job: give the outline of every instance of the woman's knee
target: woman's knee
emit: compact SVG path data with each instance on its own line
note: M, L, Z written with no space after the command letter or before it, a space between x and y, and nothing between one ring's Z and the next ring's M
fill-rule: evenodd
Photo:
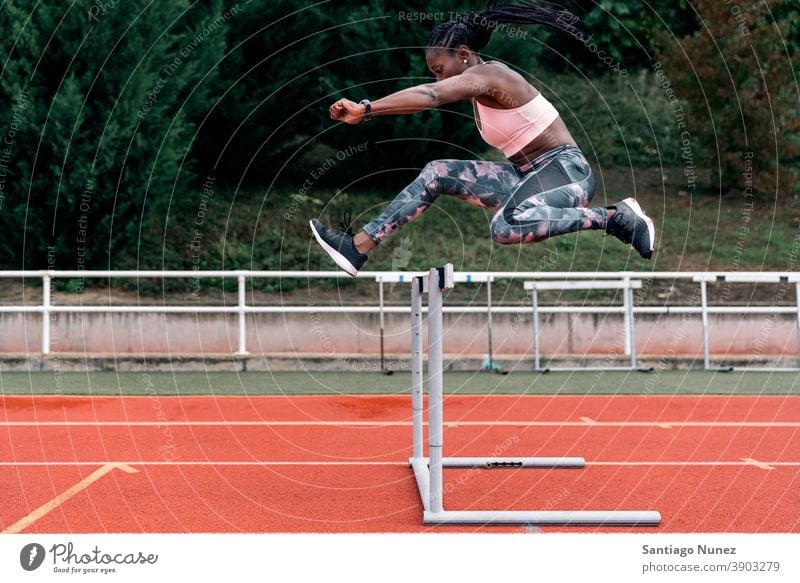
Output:
M519 242L519 238L512 226L500 218L495 218L490 225L490 231L491 239L496 243L503 245L515 244Z
M530 221L526 223L524 228L520 225L515 225L506 221L501 217L493 220L490 225L490 232L492 240L496 243L504 245L536 243L541 242L547 239L547 221Z
M452 159L441 159L428 162L423 168L418 178L424 187L432 197L436 197L440 194L453 194L452 179L458 177L464 166L464 161Z
M592 201L595 193L595 179L593 173L591 173L587 179L585 187L587 192L587 204Z
M441 159L428 162L423 168L419 176L426 180L431 180L437 177L450 175L454 172L454 168L458 161L449 159Z

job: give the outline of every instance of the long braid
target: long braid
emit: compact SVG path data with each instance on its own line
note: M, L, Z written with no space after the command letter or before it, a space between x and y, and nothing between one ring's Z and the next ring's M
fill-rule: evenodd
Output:
M441 48L454 49L463 44L475 51L479 51L487 45L495 28L504 23L521 25L540 24L574 35L584 34L575 26L579 21L578 17L559 5L548 2L531 2L527 0L518 0L506 2L490 1L485 10L461 14L453 20L437 25L431 32L425 45L429 48Z

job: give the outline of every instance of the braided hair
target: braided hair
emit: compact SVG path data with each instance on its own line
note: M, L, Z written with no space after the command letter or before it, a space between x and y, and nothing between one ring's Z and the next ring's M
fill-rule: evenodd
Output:
M485 10L465 13L458 16L453 20L439 24L431 32L426 43L426 49L440 48L453 50L462 45L466 45L472 51L480 51L489 43L492 33L500 24L511 23L520 25L541 24L577 36L584 34L574 26L578 22L579 18L561 6L547 2L532 2L525 0L502 2L490 0Z

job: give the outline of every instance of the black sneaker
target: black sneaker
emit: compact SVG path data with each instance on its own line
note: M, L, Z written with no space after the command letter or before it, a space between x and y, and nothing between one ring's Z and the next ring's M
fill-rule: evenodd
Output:
M316 219L312 219L309 224L316 240L337 264L342 269L354 278L367 259L367 255L358 252L354 243L354 236L348 215L346 215L345 222L341 224L344 232L340 233L332 232Z
M655 230L653 221L644 212L634 198L628 198L608 208L616 210L615 215L607 220L606 232L627 244L632 244L643 258L650 259L653 253L655 238Z

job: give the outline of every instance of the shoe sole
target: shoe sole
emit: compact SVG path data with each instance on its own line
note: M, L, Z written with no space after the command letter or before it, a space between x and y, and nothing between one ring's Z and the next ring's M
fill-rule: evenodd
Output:
M636 199L629 197L622 201L630 207L638 217L644 220L648 228L650 243L650 249L648 254L643 256L644 258L649 259L651 258L654 248L655 234L655 229L654 224L651 218L647 216L641 208Z
M319 244L341 269L351 276L356 278L357 271L353 265L338 251L325 242L319 234L313 224L313 221L309 221L309 225L316 240Z

